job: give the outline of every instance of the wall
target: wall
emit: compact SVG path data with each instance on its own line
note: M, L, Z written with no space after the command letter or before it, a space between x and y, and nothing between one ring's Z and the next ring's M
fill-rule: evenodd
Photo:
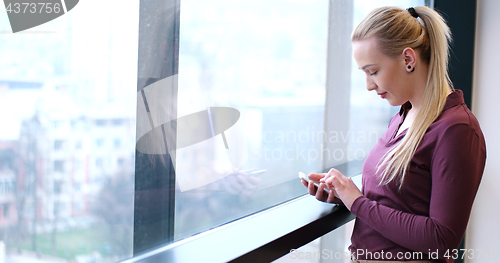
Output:
M500 225L498 221L500 214L498 200L500 200L500 178L498 174L500 170L500 137L496 136L500 127L499 115L500 109L495 107L496 101L500 96L500 90L498 82L498 72L500 57L498 50L500 39L499 29L500 23L500 17L497 13L500 9L500 1L494 0L478 0L477 12L474 77L474 86L472 108L481 125L487 143L487 160L482 182L474 204L467 233L466 244L466 249L474 249L474 258L464 262L500 262Z

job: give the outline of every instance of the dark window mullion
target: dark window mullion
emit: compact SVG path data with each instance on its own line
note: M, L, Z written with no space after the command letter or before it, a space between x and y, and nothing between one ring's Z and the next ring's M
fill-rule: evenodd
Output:
M176 157L169 155L171 148L175 148L175 139L169 142L168 138L176 138L175 121L164 123L154 123L159 119L152 116L169 116L173 121L176 117L177 93L177 84L174 76L178 73L179 31L179 0L141 0L140 5L138 73L137 89L139 98L138 107L139 113L139 103L145 110L148 116L138 115L138 118L147 118L147 120L138 120L136 125L144 125L148 127L138 127L138 130L151 130L146 135L138 134L138 141L150 135L149 139L154 139L153 148L150 152L145 153L143 148L136 147L134 221L133 254L136 255L174 241L175 199L175 171L173 161ZM147 90L157 91L166 88L165 84L171 80L172 87L166 98L159 98L160 101L169 102L167 107L157 107L153 101L148 101Z

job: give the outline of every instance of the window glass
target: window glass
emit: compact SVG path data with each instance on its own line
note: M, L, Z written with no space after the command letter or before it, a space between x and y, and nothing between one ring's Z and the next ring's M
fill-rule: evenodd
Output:
M35 6L51 8L53 14L56 4L62 15L48 22L13 34L8 14L3 4L0 10L0 118L0 211L0 237L5 246L5 262L115 262L132 256L134 173L137 53L139 14L139 0L121 1L117 11L116 1L56 1L43 5L42 1ZM114 144L111 138L121 138ZM37 8L37 14L46 12ZM68 5L78 3L73 7Z
M209 136L197 142L176 150L176 175L175 238L179 239L271 206L304 193L304 189L298 179L298 172L320 171L322 167L321 151L325 104L326 60L328 36L328 1L288 1L284 0L268 1L242 0L212 1L183 0L181 4L178 88L178 120L199 114L203 117L208 117L208 122L181 130L178 122L177 144L182 143L183 137L204 133Z

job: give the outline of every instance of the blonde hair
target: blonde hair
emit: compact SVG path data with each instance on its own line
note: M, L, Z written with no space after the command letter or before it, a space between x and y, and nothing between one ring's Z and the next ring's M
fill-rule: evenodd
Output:
M363 40L373 36L377 39L382 52L391 57L399 56L405 48L409 47L420 52L420 58L428 64L427 82L420 108L414 121L408 130L406 135L401 142L390 150L379 162L377 173L383 168L380 184L386 184L398 178L400 189L412 158L430 125L436 120L443 110L447 97L453 88L447 70L449 53L448 44L451 39L450 29L440 14L425 6L418 6L413 8L418 15L418 19L412 16L409 11L394 7L384 7L373 10L356 28L351 37L352 42Z

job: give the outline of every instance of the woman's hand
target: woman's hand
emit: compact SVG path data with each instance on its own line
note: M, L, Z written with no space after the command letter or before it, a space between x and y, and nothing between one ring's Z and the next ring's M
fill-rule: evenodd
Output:
M311 180L308 184L305 180L301 180L302 184L308 188L308 193L311 195L315 196L317 200L324 202L341 204L343 202L339 198L335 197L334 191L330 190L328 194L324 191L325 187L325 183L320 183L319 187L316 187L312 181ZM323 173L322 174L318 174L312 173L307 176L311 179L314 179L318 181L327 175Z
M339 197L347 208L350 210L353 203L357 198L363 195L351 179L346 177L342 173L337 170L332 168L328 173L319 180L322 183L326 184L327 187L335 189Z

